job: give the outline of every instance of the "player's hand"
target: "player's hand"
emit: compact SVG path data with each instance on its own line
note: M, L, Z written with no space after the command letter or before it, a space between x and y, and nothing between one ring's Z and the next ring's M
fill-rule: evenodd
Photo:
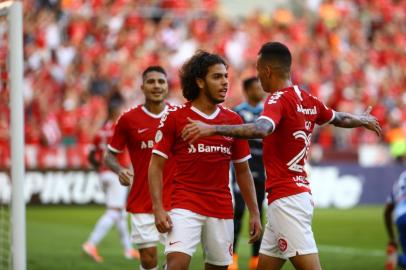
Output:
M189 141L187 142L192 143L195 141L199 138L214 135L215 131L214 126L206 124L202 122L197 120L193 120L189 118L188 119L190 123L185 126L182 131L182 137L184 141Z
M157 229L160 233L164 233L169 232L172 228L172 222L170 217L166 211L162 208L159 209L155 210L154 211L155 221L155 225Z
M361 120L363 123L363 127L375 132L378 136L381 136L382 132L382 128L381 128L379 123L375 117L370 114L372 107L370 106L369 105L365 112L361 115Z
M122 169L121 171L120 169L119 175L118 173L120 183L124 186L128 186L132 184L133 176L133 172L131 170L127 169Z
M261 222L259 213L254 215L250 215L249 230L250 237L248 243L251 244L259 240L261 236L262 230Z

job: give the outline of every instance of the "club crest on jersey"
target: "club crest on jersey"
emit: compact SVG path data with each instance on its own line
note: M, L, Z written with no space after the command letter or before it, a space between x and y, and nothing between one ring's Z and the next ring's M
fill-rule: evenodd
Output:
M226 147L222 145L217 146L207 145L201 143L196 145L198 146L196 147L192 144L190 144L188 149L188 153L214 153L218 152L231 155L231 147Z
M156 132L155 139L155 143L157 143L161 141L163 137L163 134L161 130L159 130Z
M316 115L317 113L317 111L316 106L313 106L313 108L303 108L303 106L298 104L297 105L297 112L304 113L302 114L309 115Z

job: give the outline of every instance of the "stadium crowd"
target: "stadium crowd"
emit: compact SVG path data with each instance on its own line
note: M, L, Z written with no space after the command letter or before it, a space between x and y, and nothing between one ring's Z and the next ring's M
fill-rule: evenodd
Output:
M242 101L241 81L249 76L255 75L256 54L261 44L267 41L280 41L288 45L294 56L293 81L301 82L303 87L319 97L331 108L354 113L362 113L368 104L373 106L372 114L376 116L384 129L386 135L380 139L361 129L337 131L334 127L327 127L320 130L313 139L324 152L355 151L362 143L377 144L387 144L394 159L401 160L406 154L406 68L406 8L406 2L393 0L361 0L345 1L335 0L323 1L315 6L296 0L295 9L279 8L268 14L257 11L244 18L231 18L224 15L219 0L140 0L136 1L80 0L34 0L24 2L24 59L25 137L27 148L26 158L28 167L42 168L51 167L87 167L88 146L97 129L101 126L107 114L106 100L113 95L122 94L128 107L142 102L140 93L141 73L147 66L159 64L167 68L170 85L170 102L182 103L178 72L179 66L199 48L223 55L229 64L230 91L225 105L231 107ZM7 47L7 27L3 21L0 25L0 67L1 71L0 100L0 167L7 167L10 161L9 138L9 115L6 63Z

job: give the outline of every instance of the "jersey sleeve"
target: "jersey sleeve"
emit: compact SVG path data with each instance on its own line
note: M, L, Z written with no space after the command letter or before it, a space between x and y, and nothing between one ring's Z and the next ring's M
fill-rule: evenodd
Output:
M251 158L250 150L248 142L246 139L241 139L235 138L232 145L232 154L231 158L234 164L235 163L239 163L244 162ZM236 120L235 124L243 124L243 121L239 115L236 115Z
M171 151L172 146L174 143L176 132L176 128L174 116L174 112L167 112L162 116L157 132L155 136L155 143L152 152L153 153L168 159Z
M277 92L270 96L269 96L264 105L264 109L261 116L257 119L264 119L270 121L273 125L275 130L276 127L279 123L282 117L283 113L283 109L282 92Z
M127 135L125 131L126 129L126 123L124 115L123 114L118 120L116 125L114 129L113 135L107 147L111 151L115 153L122 153L124 150L126 146L127 140Z
M334 118L334 111L326 106L326 105L317 98L315 97L313 97L314 102L318 112L316 122L319 125L324 125L330 123Z

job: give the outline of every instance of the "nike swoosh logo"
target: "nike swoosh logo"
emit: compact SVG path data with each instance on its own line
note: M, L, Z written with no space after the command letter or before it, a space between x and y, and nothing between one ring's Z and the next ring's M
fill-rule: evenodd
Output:
M174 242L169 242L169 245L173 245L182 241L176 241Z
M138 133L140 134L148 130L148 128L143 128L145 129L138 129Z

